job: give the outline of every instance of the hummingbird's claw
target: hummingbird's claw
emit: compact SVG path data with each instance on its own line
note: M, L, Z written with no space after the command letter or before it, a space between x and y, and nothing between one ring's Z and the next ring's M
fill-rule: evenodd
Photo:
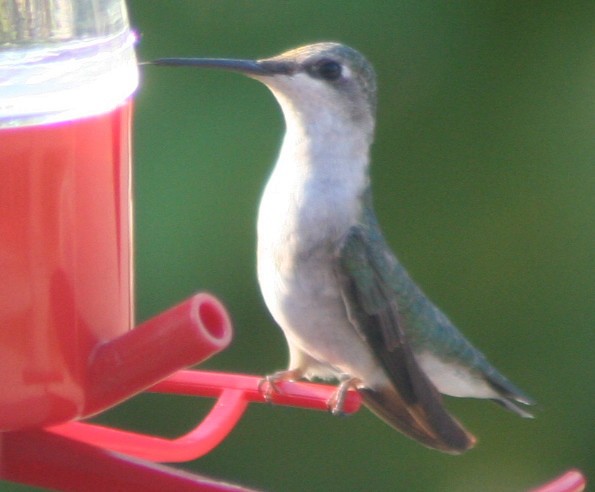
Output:
M286 381L294 381L300 379L303 375L302 371L298 369L278 371L270 375L267 375L258 382L258 391L260 392L267 403L271 403L274 394L284 394L278 383Z
M348 391L351 389L357 390L357 386L362 383L360 379L346 375L340 379L340 384L327 402L328 408L331 414L335 416L340 416L345 415L344 408Z

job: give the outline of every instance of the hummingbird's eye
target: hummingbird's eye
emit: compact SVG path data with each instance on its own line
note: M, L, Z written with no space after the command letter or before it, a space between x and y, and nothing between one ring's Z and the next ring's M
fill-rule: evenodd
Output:
M333 60L321 60L312 66L309 71L312 76L326 80L331 81L337 80L341 77L342 73L342 68L341 64Z

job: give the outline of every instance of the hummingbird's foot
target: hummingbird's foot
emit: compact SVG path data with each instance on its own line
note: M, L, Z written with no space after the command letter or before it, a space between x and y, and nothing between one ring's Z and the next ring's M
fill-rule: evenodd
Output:
M291 369L287 370L278 371L261 379L258 384L258 389L267 403L271 402L274 394L284 394L277 384L286 381L295 381L301 379L303 376L303 372L299 369Z
M336 390L327 402L328 408L331 414L337 416L345 415L344 408L348 391L351 389L357 390L358 385L361 384L361 380L357 378L345 375L340 378L340 383Z

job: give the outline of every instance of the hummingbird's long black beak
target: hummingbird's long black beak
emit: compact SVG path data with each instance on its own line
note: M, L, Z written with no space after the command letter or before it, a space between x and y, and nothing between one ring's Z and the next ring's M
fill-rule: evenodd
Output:
M289 75L295 72L295 64L271 60L252 60L230 59L200 58L162 58L150 62L146 62L146 64L161 66L180 66L210 68L220 69L239 72L247 75L262 76L271 76L280 74Z

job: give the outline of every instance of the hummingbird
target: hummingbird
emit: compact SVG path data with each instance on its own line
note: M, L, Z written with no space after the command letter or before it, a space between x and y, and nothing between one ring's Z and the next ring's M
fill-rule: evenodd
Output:
M416 284L388 246L374 211L370 179L370 149L374 139L377 83L373 67L360 52L339 43L323 42L300 47L269 58L253 60L207 58L163 58L150 63L158 65L204 67L240 72L264 84L272 92L283 112L286 129L279 155L260 202L257 225L257 275L267 308L283 331L289 347L289 368L265 378L273 390L280 381L303 379L337 380L340 384L329 405L333 413L340 413L347 390L353 388L359 391L366 406L391 426L426 446L452 454L460 454L473 446L476 438L448 413L440 394L491 400L523 417L533 417L524 407L535 402L491 365Z

